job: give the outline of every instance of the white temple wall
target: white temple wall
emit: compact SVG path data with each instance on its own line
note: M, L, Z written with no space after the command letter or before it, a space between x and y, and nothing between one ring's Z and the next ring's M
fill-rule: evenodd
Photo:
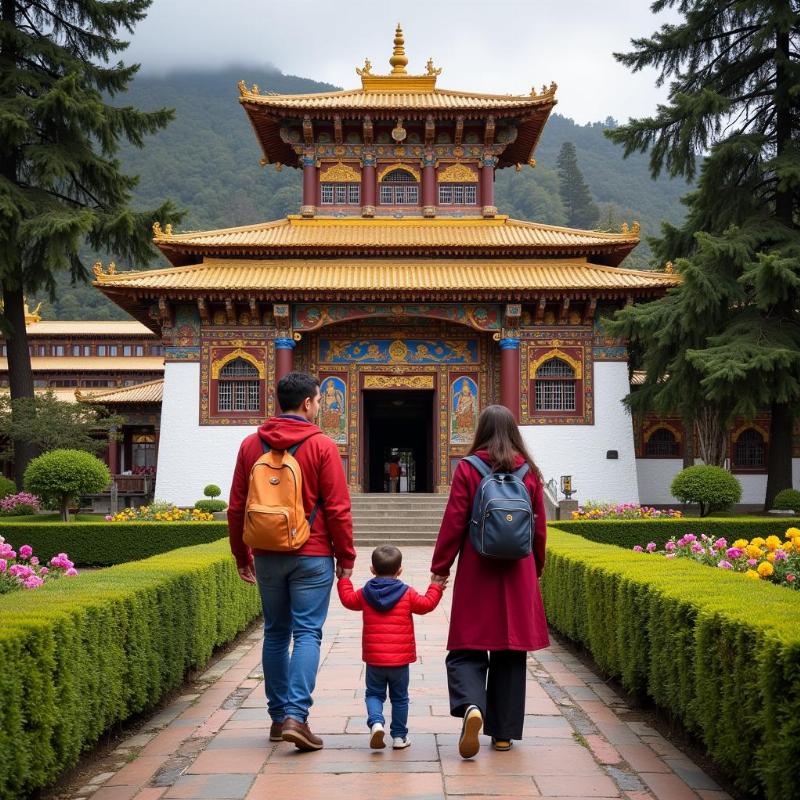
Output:
M628 368L626 362L594 362L594 425L520 426L523 437L546 480L570 473L576 494L573 498L580 501L639 502L632 420L621 401L629 392ZM609 450L617 450L618 459L608 459L606 455Z

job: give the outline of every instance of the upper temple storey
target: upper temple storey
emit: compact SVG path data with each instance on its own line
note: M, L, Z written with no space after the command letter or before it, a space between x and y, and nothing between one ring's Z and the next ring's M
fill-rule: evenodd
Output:
M373 74L369 59L359 70L362 88L345 91L298 95L261 94L258 87L239 82L240 100L256 132L263 151L262 165L270 163L304 168L303 215L341 213L367 216L415 213L428 217L446 214L494 216L493 181L495 168L533 164L532 155L555 100L555 83L524 96L478 94L437 88L438 68L429 60L424 75L408 75L402 30L398 24L390 64L393 70L387 75Z

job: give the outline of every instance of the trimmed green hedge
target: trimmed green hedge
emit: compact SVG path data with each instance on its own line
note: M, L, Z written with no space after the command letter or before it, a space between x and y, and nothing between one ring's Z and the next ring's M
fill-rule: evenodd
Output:
M216 647L229 642L261 613L258 591L239 578L227 544L220 542L185 549L71 579L63 579L30 592L0 595L0 751L3 755L3 768L0 772L0 800L22 797L51 784L112 726L157 704L165 694L181 685L188 670L205 666Z
M626 552L551 528L542 587L548 621L557 631L586 647L599 667L633 693L650 697L702 740L709 754L743 792L763 795L770 800L800 797L800 772L796 768L800 752L800 593L770 584L757 583L741 575L714 569L686 560Z
M549 522L550 526L599 543L612 544L628 549L638 544L643 546L653 540L660 549L671 536L680 537L687 533L706 534L715 538L722 536L730 543L740 538L752 539L757 536L765 538L769 535L783 535L789 527L800 527L800 521L789 518L707 518L694 518L633 520L574 520Z
M168 523L164 522L99 522L85 523L75 522L65 523L60 521L51 523L30 523L23 526L0 523L0 533L17 548L28 543L43 563L59 552L66 552L77 566L94 566L103 567L146 558L178 548L211 542L227 537L227 523L221 521Z

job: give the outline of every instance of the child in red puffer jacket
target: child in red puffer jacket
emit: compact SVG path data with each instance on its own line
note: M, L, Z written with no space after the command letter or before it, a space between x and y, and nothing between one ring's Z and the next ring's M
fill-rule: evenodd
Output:
M362 656L366 664L366 703L368 716L367 723L371 733L370 746L374 749L384 749L385 722L383 706L388 688L392 709L391 735L394 749L402 749L410 745L407 726L409 699L409 664L417 661L412 613L425 614L434 610L440 601L447 582L445 577L434 577L424 597L398 579L402 571L402 552L394 545L382 545L373 550L371 571L374 576L361 590L355 591L350 578L340 578L337 587L341 601L346 608L363 612Z

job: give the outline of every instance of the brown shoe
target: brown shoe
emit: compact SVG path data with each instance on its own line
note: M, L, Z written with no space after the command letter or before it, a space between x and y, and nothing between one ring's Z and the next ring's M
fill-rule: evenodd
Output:
M283 724L281 737L283 741L287 741L293 743L300 751L315 751L323 748L323 740L312 733L307 723L302 723L288 716Z
M282 734L283 722L277 722L273 721L270 727L269 736L269 742L278 742L282 741Z

